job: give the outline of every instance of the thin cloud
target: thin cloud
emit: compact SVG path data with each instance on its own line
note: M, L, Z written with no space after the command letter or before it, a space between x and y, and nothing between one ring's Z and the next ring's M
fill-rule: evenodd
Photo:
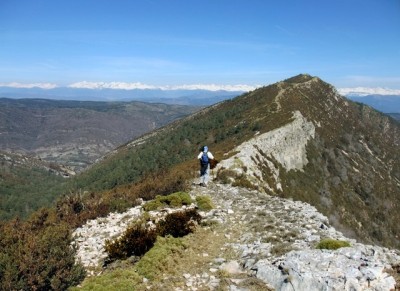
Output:
M132 83L120 82L95 82L81 81L83 82L78 82L68 85L68 87L72 88L93 89L120 89L124 90L143 89L158 89L154 86L143 84L139 82Z
M395 82L400 83L400 77L382 77L370 76L356 75L352 75L345 78L351 81L358 82Z
M96 89L117 89L121 90L148 89L171 90L197 90L220 91L234 91L245 92L250 91L255 89L260 86L253 86L241 84L235 85L228 85L206 84L196 84L169 86L157 86L149 85L138 82L131 83L125 82L91 82L84 81L71 84L67 87L73 88Z
M23 83L15 82L11 82L9 83L0 83L0 87L20 88L25 88L29 89L34 88L49 89L53 89L58 87L59 86L53 83Z
M339 88L338 90L340 94L347 96L361 96L359 97L370 95L400 95L400 90L396 89L392 89L377 87L378 88L360 87L355 87L353 88Z

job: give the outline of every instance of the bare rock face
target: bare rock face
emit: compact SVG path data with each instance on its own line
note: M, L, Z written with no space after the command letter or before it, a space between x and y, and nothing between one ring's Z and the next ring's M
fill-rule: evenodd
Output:
M235 151L239 152L229 159L224 160L219 164L217 169L226 168L237 172L239 175L243 173L243 166L246 166L246 175L256 184L268 185L267 181L263 178L263 174L260 168L259 164L267 164L272 171L274 179L274 185L278 190L282 191L282 187L280 183L279 170L273 163L273 159L281 164L286 171L293 170L302 170L303 166L308 163L306 152L306 147L308 140L314 138L315 134L315 127L313 123L306 120L298 110L293 113L293 121L284 126L266 133L257 136L241 144ZM272 184L270 187L272 191Z
M386 272L386 268L392 268L388 261L399 259L394 252L390 255L390 251L381 249L375 246L367 246L356 244L353 247L343 248L336 251L320 250L314 250L292 251L277 261L271 262L267 260L260 260L252 267L257 273L257 277L269 283L278 290L393 290L396 284L395 279ZM390 260L386 257L391 255Z

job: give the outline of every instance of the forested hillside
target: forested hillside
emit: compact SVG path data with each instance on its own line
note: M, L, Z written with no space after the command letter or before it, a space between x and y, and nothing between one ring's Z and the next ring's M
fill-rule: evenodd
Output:
M31 157L1 152L0 153L0 220L6 220L18 216L25 219L30 213L42 207L49 207L56 198L65 192L67 181L65 177L68 176L68 170L57 165L44 162Z

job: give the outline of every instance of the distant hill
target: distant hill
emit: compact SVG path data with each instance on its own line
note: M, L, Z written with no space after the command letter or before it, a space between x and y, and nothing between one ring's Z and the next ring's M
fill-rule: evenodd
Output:
M388 113L388 115L389 115L398 121L400 121L400 113Z
M158 103L148 103L135 101L129 102L100 102L33 99L16 99L0 98L0 150L25 154L33 154L47 161L64 164L78 172L112 149L134 138L193 112L199 109L198 107L177 105L169 105Z
M360 102L370 106L382 112L387 113L400 113L400 96L396 95L371 95L361 96L349 95L348 98L356 102Z
M173 104L203 106L208 105L240 95L244 91L231 91L219 90L215 91L202 89L193 89L189 90L181 89L168 90L154 89L133 89L129 90L121 89L109 89L105 88L99 89L75 88L67 87L59 87L51 89L44 89L36 87L32 88L22 88L0 87L0 97L38 99L67 100L92 101L122 101L126 102L133 101L151 102Z

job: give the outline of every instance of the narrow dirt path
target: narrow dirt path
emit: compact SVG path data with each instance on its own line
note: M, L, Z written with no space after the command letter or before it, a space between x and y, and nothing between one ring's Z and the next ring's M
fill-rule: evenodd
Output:
M242 252L233 246L243 239L243 230L248 230L247 210L243 208L243 201L254 196L256 192L251 192L247 190L213 183L209 183L208 187L194 186L190 193L193 197L207 195L211 197L216 208L207 213L202 212L204 225L198 228L195 233L191 234L187 237L188 247L178 260L173 271L165 274L163 279L156 283L147 285L149 290L262 290L273 290L268 285L255 277L253 272L242 268L241 263Z

